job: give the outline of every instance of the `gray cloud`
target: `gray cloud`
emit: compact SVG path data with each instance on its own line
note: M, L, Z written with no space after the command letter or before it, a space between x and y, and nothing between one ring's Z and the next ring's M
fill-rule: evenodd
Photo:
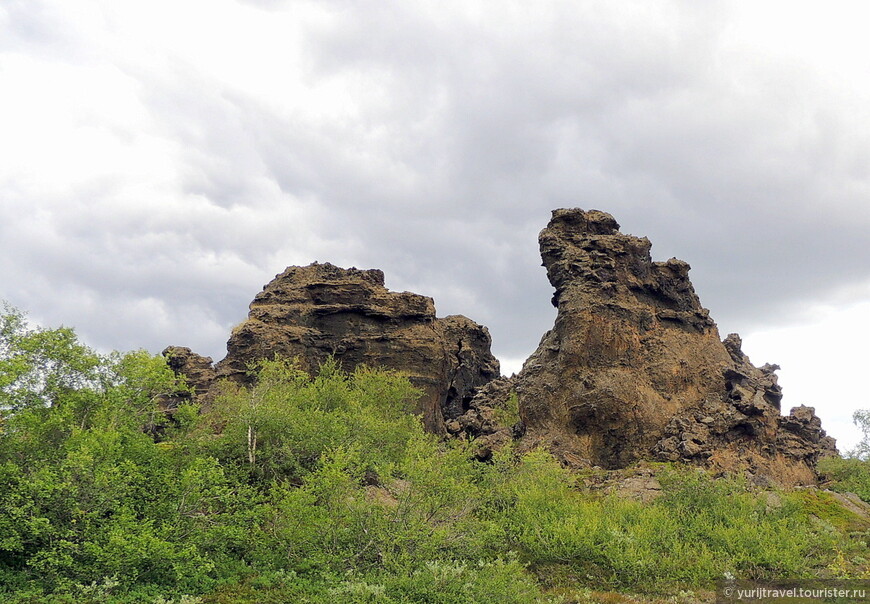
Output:
M868 136L853 126L867 119L867 90L831 86L822 72L787 57L754 56L731 39L735 5L726 2L602 3L489 4L404 2L318 4L245 1L277 18L314 12L318 17L300 21L298 63L281 56L246 55L245 40L226 40L254 70L265 69L262 81L298 80L305 91L318 90L338 107L299 107L296 88L264 98L244 83L203 68L195 55L168 46L106 55L117 33L88 42L78 32L100 33L100 20L86 21L70 34L57 33L57 3L41 2L38 12L6 7L1 58L21 53L47 65L61 60L73 72L108 65L135 93L129 126L122 114L108 128L115 145L144 149L144 171L88 178L46 192L11 173L0 173L0 240L8 252L0 263L3 295L52 323L73 323L97 345L109 348L186 344L220 357L224 339L260 286L286 265L319 261L385 269L389 286L432 295L441 314L462 313L491 327L498 355L525 357L552 322L550 291L537 254L536 236L556 206L596 207L613 213L627 232L651 237L657 260L675 255L691 262L697 290L725 330L746 330L762 324L788 321L802 307L852 283L870 281L870 254L863 244L870 225Z

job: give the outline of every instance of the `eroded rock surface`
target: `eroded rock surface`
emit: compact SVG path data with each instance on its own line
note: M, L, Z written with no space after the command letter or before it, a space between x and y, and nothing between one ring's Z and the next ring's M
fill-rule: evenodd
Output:
M437 319L431 297L387 290L381 270L342 269L327 263L287 268L254 297L247 320L232 331L226 358L215 365L184 348L169 348L166 354L175 370L186 375L198 396L207 402L210 384L223 377L248 384L250 362L278 355L297 358L312 373L331 355L348 371L361 364L404 371L423 392L419 407L430 430L476 440L479 457L486 459L494 449L516 440L521 448L547 446L566 466L622 469L640 460L693 462L726 472L742 472L758 483L815 484L815 464L822 455L836 454L835 442L824 433L812 407L795 407L787 417L780 414L782 395L773 364L755 368L741 349L740 337L733 333L723 340L688 279L689 265L681 260L651 261L649 240L621 233L615 219L605 212L557 209L539 238L542 261L555 292L552 301L558 311L555 323L517 376L501 379L487 329L460 315Z
M189 347L169 346L162 353L167 360L168 366L176 373L184 375L189 386L197 393L205 392L209 387L215 376L215 371L211 357L205 357L194 352Z
M419 405L428 429L437 432L444 432L444 419L462 415L478 388L499 375L499 364L490 351L491 338L487 329L463 316L436 317L433 299L413 293L389 291L384 285L384 276L381 270L344 269L330 264L315 263L304 267L289 267L263 288L250 305L248 319L234 329L227 345L228 355L216 365L215 377L250 383L249 366L253 361L278 355L299 360L305 369L314 374L329 356L334 356L345 370L350 371L362 364L405 372L424 393Z
M545 445L568 465L620 468L642 459L688 461L788 484L815 483L814 464L821 455L836 453L833 440L825 435L812 408L800 407L784 418L780 413L781 391L772 365L755 368L740 349L740 338L732 333L723 343L707 310L702 307L688 277L689 265L675 258L662 263L651 261L649 240L620 233L616 219L603 211L557 210L539 238L542 260L555 291L552 300L558 311L555 323L509 387L474 400L462 423L478 428L482 438L490 438L506 427L488 427L476 418L488 417L488 409L504 406L504 389L517 392L524 431L523 446Z
M166 358L168 366L177 374L184 377L190 392L178 392L167 398L164 405L169 408L176 408L180 403L190 402L192 398L197 397L201 398L206 396L216 377L216 372L211 357L205 357L193 352L189 347L171 346L163 350L162 355Z

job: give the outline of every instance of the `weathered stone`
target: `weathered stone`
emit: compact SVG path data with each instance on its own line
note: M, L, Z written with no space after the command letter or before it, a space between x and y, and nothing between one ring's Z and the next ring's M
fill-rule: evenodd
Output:
M561 440L593 464L609 468L622 467L648 456L667 425L680 410L724 389L723 367L729 360L707 311L702 308L687 277L689 266L683 261L651 262L650 241L618 233L619 226L611 215L599 211L557 210L539 238L542 258L554 291L553 301L559 311L554 328L548 332L515 381L523 419L531 435L561 433ZM690 439L682 438L677 444L680 450L696 450Z
M436 328L442 333L446 348L448 382L442 405L444 417L453 420L469 409L471 401L479 389L491 381L500 377L500 368L498 360L491 354L491 336L486 328L461 315L452 315L436 321Z
M835 442L824 433L812 407L796 407L787 417L780 414L782 395L773 364L755 368L743 352L736 333L721 340L715 324L701 304L688 277L690 266L681 260L651 261L649 240L620 233L617 221L605 212L558 209L538 238L544 267L555 290L552 300L558 311L555 323L517 376L500 380L498 362L491 354L488 330L461 315L437 319L431 297L388 291L381 270L344 269L328 264L290 267L264 287L251 304L248 319L232 331L227 357L215 366L186 349L172 348L168 358L178 372L187 375L198 396L208 401L209 384L220 377L250 384L249 364L276 355L296 358L312 374L330 356L349 371L362 364L403 371L423 393L419 406L429 430L477 440L479 456L485 458L509 441L519 441L520 448L547 447L568 467L623 468L644 459L692 462L723 472L742 472L756 484L814 484L816 463L822 455L836 454Z
M170 346L163 350L162 354L166 359L168 366L177 374L184 377L186 384L191 388L191 392L179 392L166 399L165 404L166 408L174 408L182 402L188 402L194 397L202 397L208 392L216 377L216 372L211 358L202 356L193 352L188 347Z
M627 477L617 484L615 490L615 494L620 497L628 499L632 499L646 503L650 502L662 495L662 486L656 477L650 473L646 475L636 475Z
M463 316L436 317L434 304L431 298L411 293L390 291L384 285L384 276L381 270L344 269L330 264L315 263L304 267L291 266L263 288L253 300L247 320L234 329L227 344L227 356L217 364L215 376L249 384L254 380L249 371L252 362L276 356L298 359L304 369L314 374L327 358L334 357L347 372L361 365L391 369L405 373L414 385L424 391L418 406L428 429L441 433L445 432L444 417L454 419L465 411L478 388L499 375L499 364L490 351L491 338L487 329Z
M821 427L821 421L815 414L815 408L802 405L791 409L789 416L778 417L779 429L777 433L777 448L791 458L808 461L813 466L821 456L836 454L835 442Z
M823 491L828 494L839 502L843 507L854 515L865 528L870 528L870 504L864 501L855 493L840 493L828 490Z
M536 352L526 361L521 372L499 391L482 390L465 418L458 418L469 434L494 435L501 427L486 423L486 409L500 406L507 390L518 393L520 414L526 432L521 446L548 446L567 466L621 468L644 458L692 462L731 472L741 471L785 484L810 484L816 482L815 463L820 456L837 452L832 439L826 436L811 408L797 409L785 418L780 415L781 388L777 383L776 364L756 369L742 351L740 337L733 333L721 342L715 324L701 305L688 277L689 265L681 260L651 261L649 240L620 233L616 219L602 211L557 210L539 238L542 260L555 291L552 300L558 311L554 327L544 335Z

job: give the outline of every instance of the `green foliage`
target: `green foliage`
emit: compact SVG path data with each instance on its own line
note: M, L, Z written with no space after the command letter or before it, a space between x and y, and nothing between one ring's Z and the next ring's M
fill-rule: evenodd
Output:
M296 480L315 469L323 453L340 447L366 450L365 471L384 472L404 454L408 441L419 429L419 421L407 411L420 394L402 376L360 368L348 377L339 371L334 361L327 362L314 380L292 362L276 359L262 362L256 370L257 384L249 390L227 382L222 394L202 416L198 452L212 455L241 473L264 484L276 479ZM215 439L212 427L221 425L221 434Z
M581 588L662 590L670 586L704 586L728 573L741 578L790 578L822 572L861 577L861 549L843 535L854 526L839 522L841 509L831 499L806 492L783 494L777 507L735 480L713 480L703 473L681 468L660 475L664 495L649 505L579 489L576 477L540 449L522 454L506 446L487 463L476 462L469 444L442 441L425 432L412 410L419 394L402 375L362 368L348 375L329 361L313 379L288 360L271 359L254 368L255 386L246 389L228 382L207 410L184 404L167 417L163 402L183 388L161 358L141 352L100 356L78 342L71 330L30 329L19 312L7 308L0 320L0 391L4 415L0 430L0 597L5 602L330 602L534 602L588 599ZM866 494L866 461L826 461L841 485ZM509 405L503 418L508 424L516 411Z
M0 380L5 410L0 443L0 500L8 512L0 523L0 572L21 584L38 584L57 592L82 592L83 586L117 582L124 585L153 582L182 584L200 575L205 562L192 547L173 538L172 496L177 489L175 461L144 432L163 416L158 404L160 396L181 388L163 360L141 352L102 357L78 342L71 329L29 329L22 314L8 308L0 321Z
M849 456L866 461L870 461L870 408L863 410L858 410L854 412L853 417L854 422L861 430L863 435L862 440L858 443L854 449L849 452Z
M737 481L713 480L701 471L681 471L662 475L663 496L650 505L609 496L592 496L572 487L572 476L543 451L531 452L503 485L501 499L496 502L497 515L504 520L508 539L531 563L544 567L564 564L593 585L622 588L676 583L694 585L708 584L727 573L746 578L794 577L808 573L822 561L818 551L833 547L832 537L814 528L796 508L767 509L763 500Z
M430 561L407 573L385 574L366 580L356 580L344 581L330 591L334 598L343 602L399 603L414 602L437 602L443 604L463 604L470 602L482 604L523 603L543 601L539 588L516 560L497 560L472 564L453 561Z
M520 421L519 406L519 402L517 393L512 391L503 406L496 407L494 411L494 417L499 424L510 427Z
M314 604L368 604L402 604L417 603L464 604L471 602L478 604L529 604L537 602L558 602L562 599L544 597L535 581L515 559L498 559L487 562L470 563L455 561L429 561L405 572L374 571L366 574L351 572L340 575L320 575L315 578L291 571L279 571L263 574L244 582L226 586L205 598L204 602L211 604L282 604L288 602L308 602Z
M79 342L71 328L62 328L51 330L30 328L23 313L4 303L0 323L0 408L15 411L29 407L51 405L69 391L93 385L98 378L99 356Z
M819 471L833 482L832 489L839 492L851 492L856 494L864 501L870 503L870 459L828 457L819 461Z
M870 528L870 521L841 505L831 492L814 489L802 489L788 494L787 499L795 503L807 514L841 531L858 531Z

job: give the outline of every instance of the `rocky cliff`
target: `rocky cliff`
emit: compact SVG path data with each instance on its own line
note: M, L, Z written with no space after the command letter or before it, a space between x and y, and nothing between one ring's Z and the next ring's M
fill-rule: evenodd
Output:
M721 341L715 324L701 304L688 278L689 264L674 258L665 262L651 261L649 240L620 233L616 220L604 211L556 210L539 238L543 264L555 291L552 300L558 311L554 327L544 335L539 346L515 378L483 392L451 428L480 437L483 451L505 440L507 434L522 434L523 447L546 445L569 465L621 468L641 459L688 461L790 484L813 483L815 463L820 456L837 452L832 439L826 436L812 408L798 407L785 417L780 415L781 390L772 366L754 367L740 349L740 338L733 334ZM493 410L504 406L511 391L517 394L521 426L501 426L492 421Z
M186 375L197 396L207 403L213 383L223 378L249 383L248 363L277 354L296 358L312 373L331 354L349 371L361 364L404 371L423 392L419 407L429 430L477 439L481 456L513 439L523 448L546 446L568 466L622 468L643 459L691 462L785 484L810 484L816 481L815 465L820 456L836 453L833 439L827 437L811 407L797 407L787 417L780 414L781 391L772 365L756 368L742 352L740 338L733 333L722 341L713 320L701 305L688 277L689 265L681 260L651 261L649 240L620 233L616 220L604 211L556 210L539 238L543 264L555 291L552 300L558 311L556 321L517 376L501 379L487 329L460 315L437 319L431 297L388 291L381 270L344 269L325 263L287 269L264 287L251 304L248 319L232 331L226 357L216 365L185 348L171 347L165 353L175 371Z
M227 345L227 356L209 373L205 368L211 362L183 348L171 347L164 351L174 369L186 375L198 392L207 393L215 380L224 378L243 383L250 383L248 368L251 362L276 355L298 359L304 368L313 374L328 357L334 356L345 370L351 371L360 364L402 371L424 393L418 405L428 429L437 432L444 432L444 418L457 416L466 410L478 387L499 376L499 364L490 351L491 340L487 329L463 316L436 317L433 299L413 293L389 291L384 285L384 274L379 270L342 269L331 264L316 263L303 267L289 267L263 288L250 305L248 319L233 330Z

